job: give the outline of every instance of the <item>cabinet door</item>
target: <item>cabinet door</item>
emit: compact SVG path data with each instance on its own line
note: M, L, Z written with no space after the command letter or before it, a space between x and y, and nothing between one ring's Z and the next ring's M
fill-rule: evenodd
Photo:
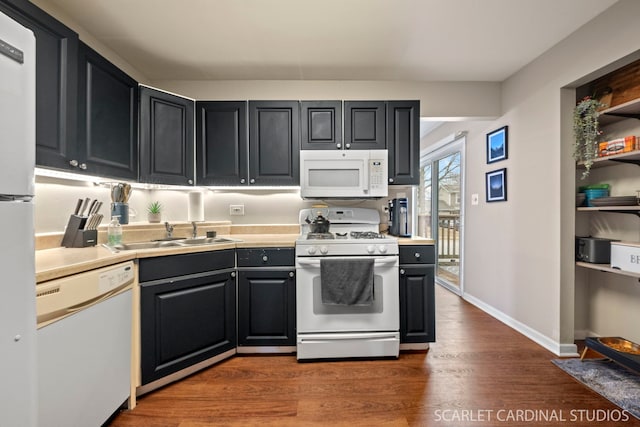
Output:
M346 149L386 149L385 120L385 101L345 101L344 104L345 115L344 120L344 141Z
M248 173L247 105L247 103L243 101L196 101L196 161L197 181L198 185L242 185L247 183Z
M140 285L141 289L141 366L142 384L146 384L232 349L236 346L235 278L231 272L225 272L179 278L173 278L164 282L152 282Z
M389 170L389 184L408 185L419 185L419 147L420 143L419 130L419 123L420 105L419 101L389 101L387 105L387 139Z
M341 101L301 101L301 149L342 149L342 105Z
M294 266L289 269L277 270L239 270L238 275L238 346L292 346L296 344L295 327L296 314L295 309L295 283Z
M77 158L76 146L77 110L77 73L78 35L70 29L27 0L5 0L0 3L0 10L35 33L36 41L36 164L40 166L76 170L80 163Z
M435 341L435 308L434 285L434 273L435 267L431 265L419 266L406 266L400 265L400 337L401 343L422 343Z
M137 82L85 44L81 42L79 52L79 70L78 109L79 115L78 150L80 162L85 163L88 174L101 176L137 180L138 174L138 86Z
M140 90L140 182L151 183L185 185L194 185L194 179L194 101L147 87L141 85Z
M249 142L250 146L249 155L249 185L270 185L293 186L299 184L299 151L300 147L299 122L299 101L249 101L249 108Z

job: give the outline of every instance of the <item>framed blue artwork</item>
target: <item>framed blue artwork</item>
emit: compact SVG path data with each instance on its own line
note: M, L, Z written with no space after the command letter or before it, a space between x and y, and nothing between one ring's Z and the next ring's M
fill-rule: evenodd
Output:
M486 201L488 202L507 201L507 195L506 168L496 170L492 171L486 173Z
M486 137L487 164L507 159L508 157L508 126L504 126L487 134Z

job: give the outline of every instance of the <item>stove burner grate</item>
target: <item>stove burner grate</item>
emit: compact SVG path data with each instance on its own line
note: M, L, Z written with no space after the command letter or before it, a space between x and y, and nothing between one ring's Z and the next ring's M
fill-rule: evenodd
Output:
M351 233L350 231L350 236L355 239L380 239L385 238L385 236L379 233L371 231L352 231Z
M315 239L320 240L326 240L333 239L335 238L333 234L331 233L315 233L309 232L307 235L307 240L311 240Z

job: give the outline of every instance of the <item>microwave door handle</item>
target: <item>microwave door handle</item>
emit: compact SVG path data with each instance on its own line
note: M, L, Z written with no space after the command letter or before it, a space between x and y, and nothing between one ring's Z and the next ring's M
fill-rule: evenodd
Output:
M363 168L363 191L366 195L369 191L369 167L365 167L367 168ZM371 165L366 165L369 166Z

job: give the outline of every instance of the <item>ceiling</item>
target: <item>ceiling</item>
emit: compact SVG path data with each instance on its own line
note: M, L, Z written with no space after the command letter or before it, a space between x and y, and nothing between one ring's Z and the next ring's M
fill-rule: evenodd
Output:
M615 0L244 0L47 0L106 46L114 51L151 81L166 80L394 80L417 81L502 81L613 4Z

